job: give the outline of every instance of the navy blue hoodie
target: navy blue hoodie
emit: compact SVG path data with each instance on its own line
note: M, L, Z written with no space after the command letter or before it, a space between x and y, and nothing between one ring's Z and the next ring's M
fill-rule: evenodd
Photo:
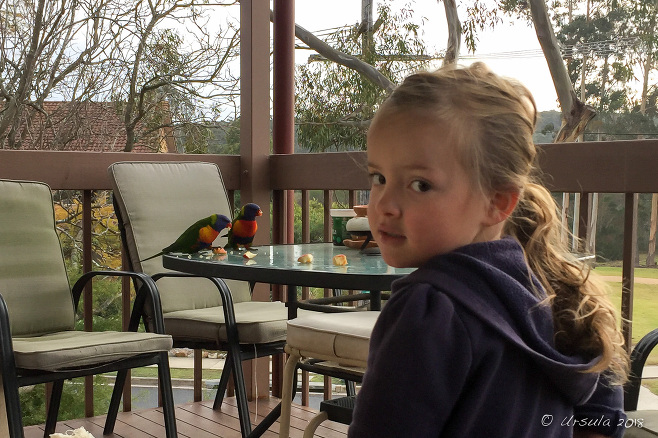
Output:
M565 355L554 349L551 311L533 291L542 289L535 279L531 279L520 245L510 237L500 240L469 245L447 254L436 256L414 272L392 284L392 297L383 309L372 334L367 369L357 401L348 437L473 437L504 438L572 437L574 426L586 425L609 436L622 436L623 430L622 394L620 387L610 387L596 374L582 372L593 365L596 359Z

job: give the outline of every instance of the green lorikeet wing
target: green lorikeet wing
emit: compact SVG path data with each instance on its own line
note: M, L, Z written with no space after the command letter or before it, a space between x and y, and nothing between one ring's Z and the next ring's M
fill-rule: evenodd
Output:
M189 227L170 245L166 247L159 253L145 259L142 262L159 256L166 253L176 252L189 253L193 253L203 249L209 248L221 230L231 226L231 221L227 216L219 214L214 214L206 218L200 219Z

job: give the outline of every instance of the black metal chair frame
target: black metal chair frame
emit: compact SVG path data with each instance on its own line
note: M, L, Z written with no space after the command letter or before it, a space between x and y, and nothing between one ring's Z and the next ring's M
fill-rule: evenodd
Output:
M169 272L155 274L152 277L154 281L167 277L191 277L206 278L216 286L222 302L227 336L227 342L210 342L183 340L174 339L174 347L226 351L227 355L213 406L213 410L220 410L231 374L233 378L242 437L258 437L274 423L277 417L273 415L266 417L252 432L245 381L241 362L247 360L284 353L285 341L260 344L240 344L232 297L229 288L221 278L198 276L182 273ZM124 250L127 246L126 232L122 222L120 210L114 199L113 201L114 209L117 216ZM129 256L128 258L129 269L133 269ZM254 283L250 281L250 291L253 291Z
M643 369L647 359L653 349L658 343L658 327L645 335L636 345L631 352L630 359L631 362L629 379L624 386L624 411L633 411L637 410L639 395L641 384Z
M0 294L0 355L10 438L20 438L24 436L19 393L19 387L49 382L53 382L53 386L44 433L44 437L49 437L55 430L62 392L64 380L116 371L117 375L104 428L104 434L111 434L114 429L128 369L150 365L157 365L166 433L167 438L173 438L177 436L173 397L168 357L168 352L147 353L102 364L72 368L54 372L17 368L15 364L9 320L9 312L5 301ZM76 282L72 289L73 304L76 310L85 285L95 276L113 276L130 277L139 284L127 331L137 331L142 317L147 330L164 335L164 323L162 317L160 300L154 280L146 274L121 271L93 271L85 274ZM147 302L152 306L153 315L148 317L143 308Z

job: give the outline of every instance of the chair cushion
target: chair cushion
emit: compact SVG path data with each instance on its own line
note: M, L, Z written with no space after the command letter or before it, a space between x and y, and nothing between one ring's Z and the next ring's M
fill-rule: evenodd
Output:
M370 337L380 311L361 311L359 312L306 314L295 319L288 321L287 346L300 350L303 357L313 357L335 361L342 364L366 367Z
M628 417L627 423L630 427L625 430L624 438L650 438L658 436L658 410L639 410L637 411L627 411L626 413Z
M140 261L160 252L163 248L174 242L185 229L198 220L217 213L233 217L222 177L217 164L201 162L130 162L113 163L108 170L126 234L129 256L134 270L152 275L167 271L163 268L161 256L144 262ZM187 282L183 287L174 279L164 279L157 282L164 312L195 309L222 305L215 285L207 281L199 281L191 285ZM238 287L234 284L229 285L234 302L249 301L251 297L247 283L242 282L243 287ZM220 246L226 244L226 238L217 237L214 246Z
M129 357L135 354L170 350L173 344L171 336L151 333L106 331L102 332L64 331L37 337L16 337L12 338L15 354L16 366L20 368L53 371L71 367L86 366Z
M41 334L73 329L74 325L74 313L73 304L60 244L55 227L54 211L51 190L46 184L35 182L0 180L0 271L0 292L5 300L9 311L12 334L16 336Z
M286 340L287 307L281 302L253 302L235 303L234 308L240 342L244 344L276 342ZM178 341L191 340L198 341L203 340L216 343L223 343L227 341L224 319L223 307L217 306L206 308L175 311L164 314L166 332Z

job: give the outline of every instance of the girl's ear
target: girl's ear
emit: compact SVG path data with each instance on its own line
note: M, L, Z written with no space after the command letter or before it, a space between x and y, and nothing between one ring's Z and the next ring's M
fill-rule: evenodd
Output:
M488 218L487 225L494 225L504 221L512 214L519 200L520 194L519 190L511 190L507 191L498 191L494 192L490 199L490 203L487 216Z

